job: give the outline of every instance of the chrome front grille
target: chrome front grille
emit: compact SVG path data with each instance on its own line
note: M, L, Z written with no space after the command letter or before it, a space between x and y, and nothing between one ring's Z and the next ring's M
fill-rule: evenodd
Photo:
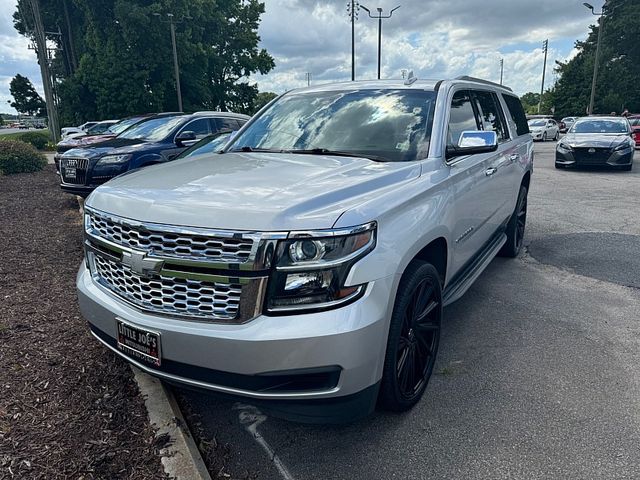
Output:
M92 234L124 247L142 250L158 255L203 260L207 260L241 264L246 263L254 252L255 239L240 234L216 235L201 231L197 232L177 231L167 231L149 224L145 225L91 212L89 218L87 227Z
M85 158L68 158L62 157L60 160L60 172L63 182L67 184L75 184L84 185L86 182L87 173L89 161Z
M212 282L172 277L159 274L139 275L123 264L103 256L95 255L94 262L96 275L99 283L121 297L142 308L160 313L184 315L196 318L214 318L224 320L236 319L239 311L242 288L241 284Z

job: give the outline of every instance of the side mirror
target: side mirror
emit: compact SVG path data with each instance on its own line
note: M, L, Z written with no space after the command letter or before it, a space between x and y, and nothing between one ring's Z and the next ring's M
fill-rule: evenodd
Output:
M195 132L191 131L181 131L175 139L175 143L179 146L189 146L197 141Z
M465 131L461 133L457 146L447 146L446 153L447 158L451 158L459 156L493 152L497 150L498 146L498 141L496 131Z

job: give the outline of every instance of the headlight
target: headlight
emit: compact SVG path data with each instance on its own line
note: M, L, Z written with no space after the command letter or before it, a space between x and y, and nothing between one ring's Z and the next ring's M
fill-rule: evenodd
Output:
M572 152L573 150L573 149L570 145L560 142L557 147L557 151L558 150L562 152Z
M296 311L316 311L330 309L356 300L364 294L367 285L345 286L346 279L352 266L375 247L376 237L376 223L370 223L344 231L324 231L297 233L291 238L279 242L276 250L275 269L270 278L266 301L266 312L271 313L282 313Z
M625 142L619 145L614 148L614 151L621 151L626 150L631 148L631 146L630 144Z
M127 161L131 158L132 154L123 154L119 155L108 155L101 158L98 162L99 165L108 165L121 164Z

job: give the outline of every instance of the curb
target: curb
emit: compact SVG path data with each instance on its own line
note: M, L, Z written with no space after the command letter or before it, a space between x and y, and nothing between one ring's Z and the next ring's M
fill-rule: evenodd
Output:
M164 470L169 477L178 480L212 480L193 438L171 391L167 388L157 379L143 372L135 367L131 366L134 376L144 400L152 427L156 429L155 439L162 439L165 446L160 449L161 460Z

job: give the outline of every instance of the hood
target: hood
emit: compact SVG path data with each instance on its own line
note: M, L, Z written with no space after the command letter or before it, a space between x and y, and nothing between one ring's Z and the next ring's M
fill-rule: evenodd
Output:
M265 153L229 153L187 158L146 168L122 175L95 190L86 201L88 206L110 213L141 221L184 226L240 230L277 231L331 228L344 211L419 177L421 169L419 163L381 163L362 158L312 155ZM363 218L362 223L376 219Z
M71 138L67 138L58 143L57 147L64 147L71 148L79 146L93 144L101 142L115 138L115 134L102 134L98 135L86 135L76 136Z
M621 144L627 142L630 137L626 134L613 134L591 133L571 133L562 138L561 142L572 147L576 147L611 148Z
M107 154L125 154L132 153L142 148L146 148L151 144L140 139L127 139L115 137L105 141L101 141L95 145L86 147L82 146L67 151L65 155L69 157L77 157L93 159L101 157Z

